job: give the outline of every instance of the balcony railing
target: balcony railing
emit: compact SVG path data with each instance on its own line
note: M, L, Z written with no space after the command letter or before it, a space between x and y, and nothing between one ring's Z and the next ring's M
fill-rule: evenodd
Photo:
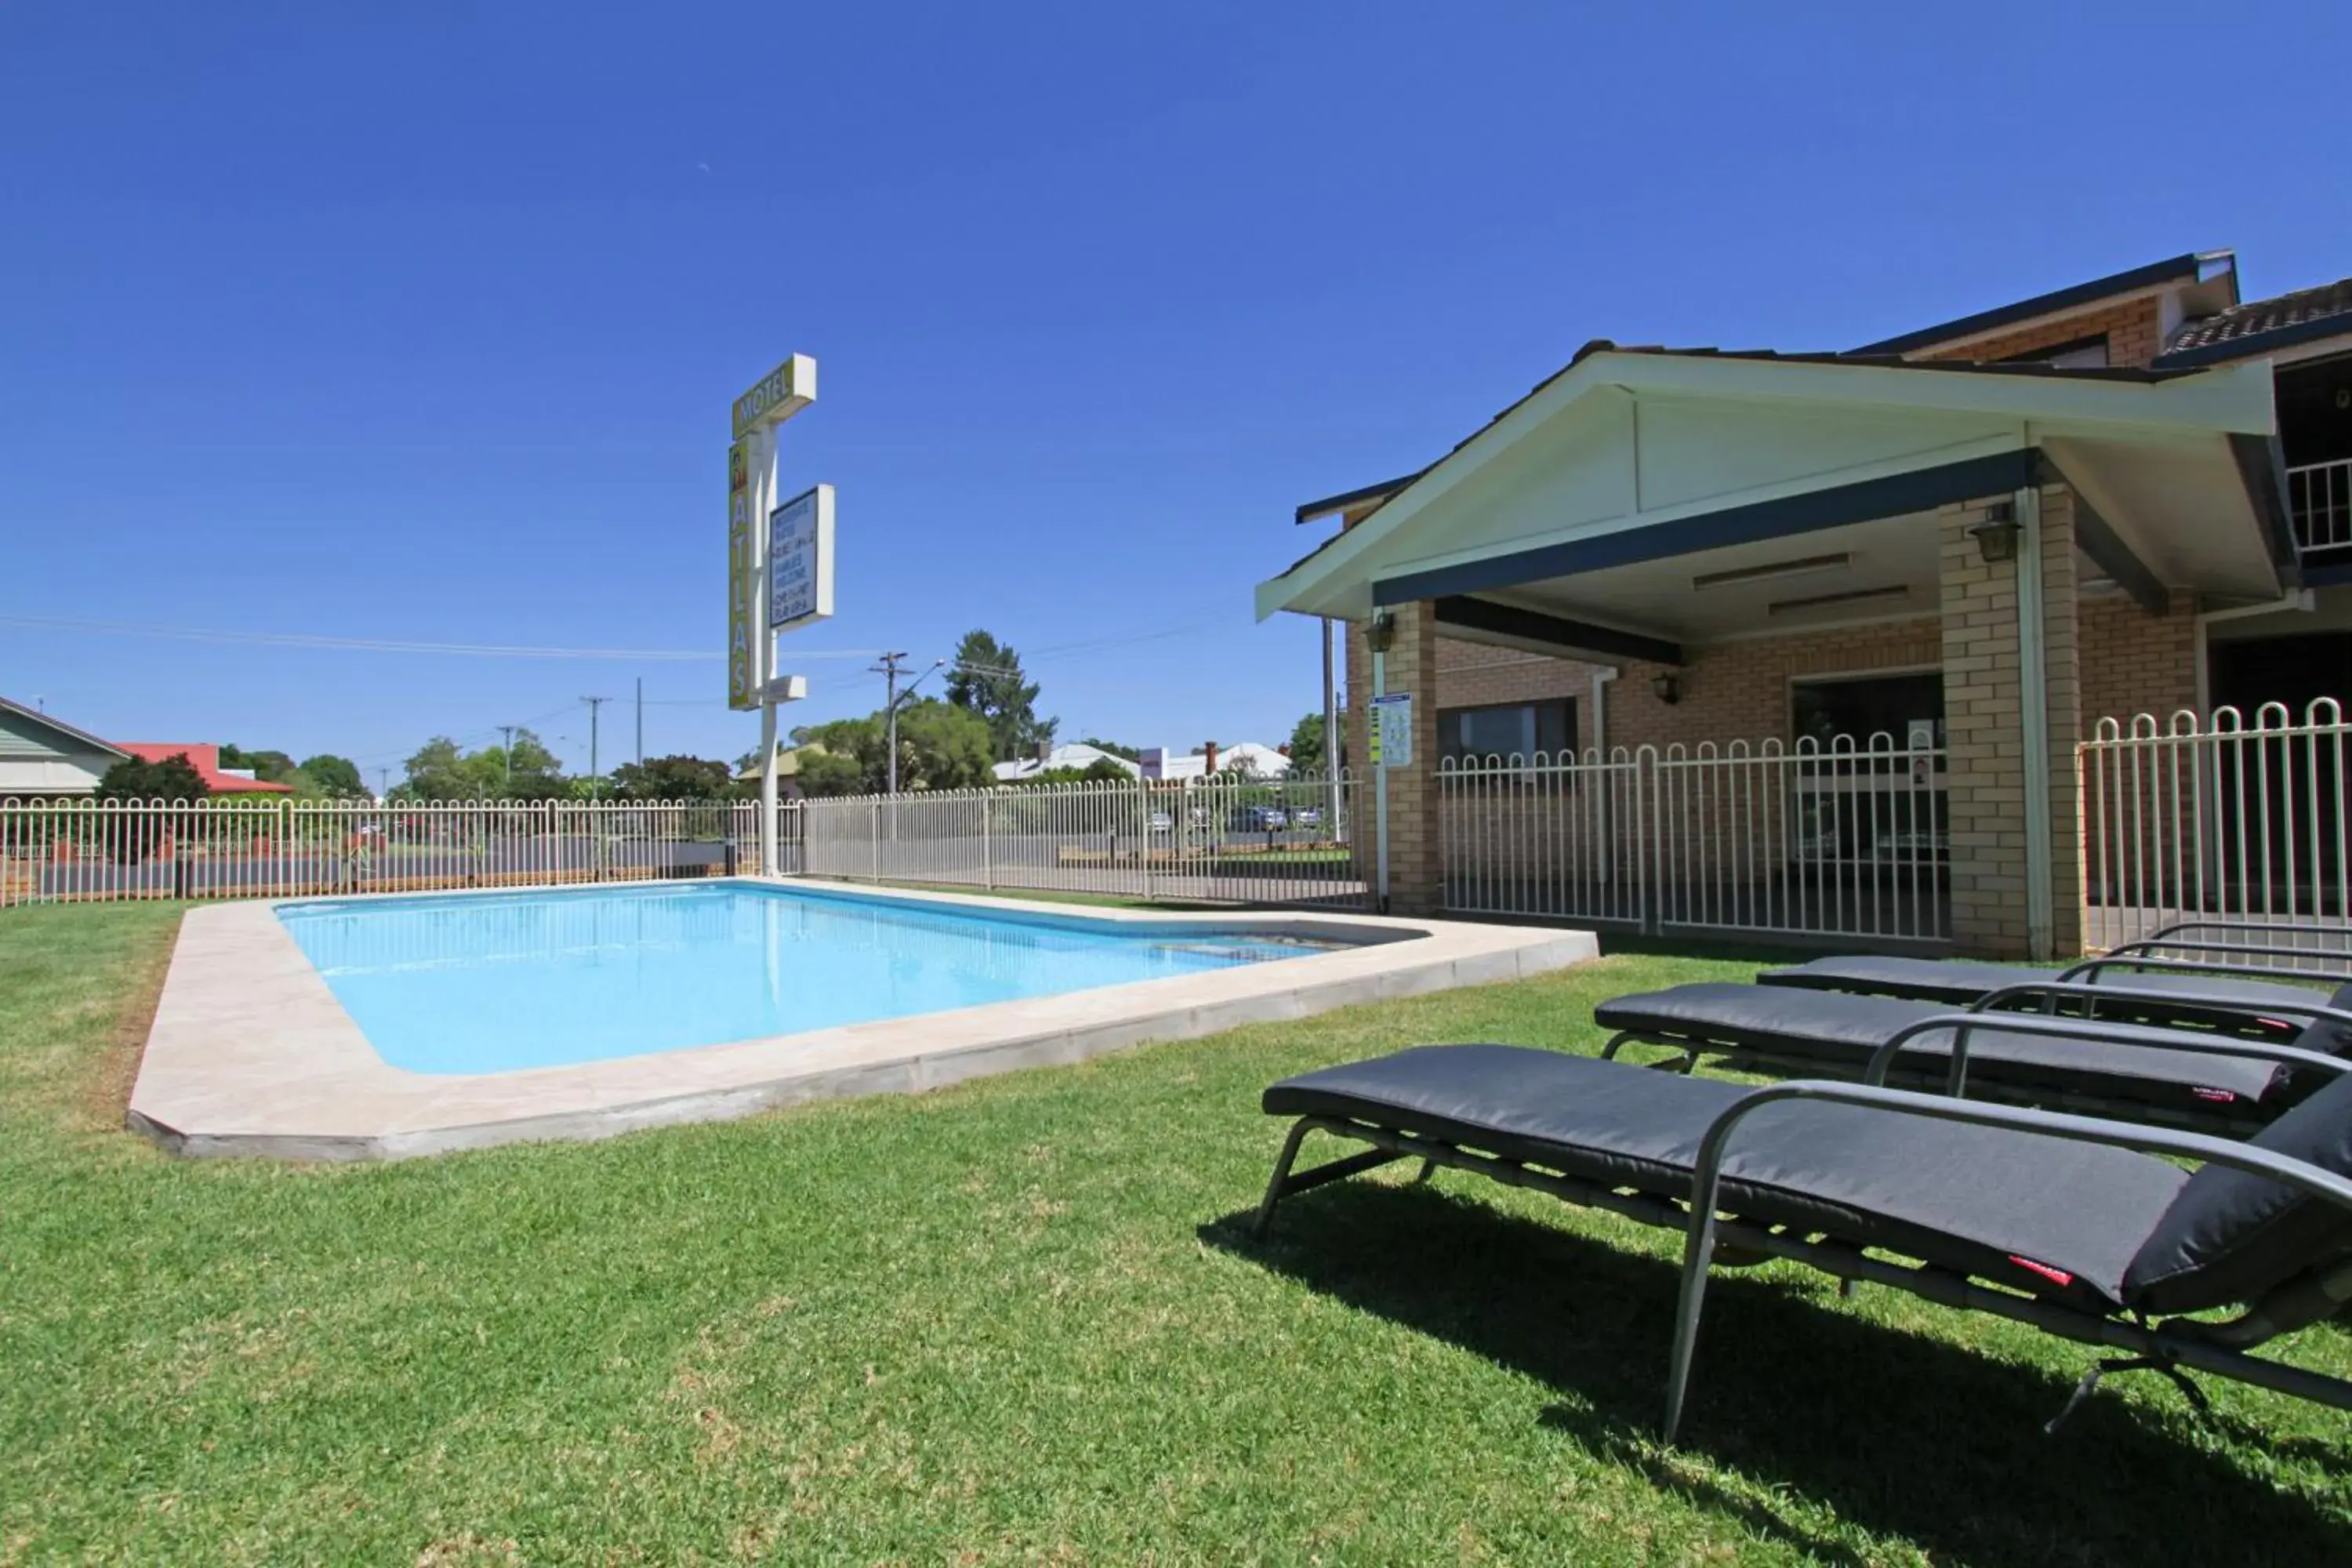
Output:
M2352 458L2288 468L2286 471L2289 510L2300 552L2307 558L2326 552L2352 552Z

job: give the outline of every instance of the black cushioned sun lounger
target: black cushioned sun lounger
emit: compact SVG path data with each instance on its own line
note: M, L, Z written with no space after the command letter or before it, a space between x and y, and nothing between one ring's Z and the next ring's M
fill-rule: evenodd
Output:
M2251 1131L2316 1086L2307 1068L2315 1057L2332 1054L2334 1023L2324 1017L2307 1022L2301 1037L2273 1043L2238 1039L2214 1032L2151 1027L2089 1018L1989 1010L1965 1015L1927 1002L1710 982L1617 998L1595 1008L1595 1021L1612 1033L1604 1058L1636 1041L1677 1049L1686 1068L1703 1056L1726 1057L1733 1066L1814 1076L1872 1077L1901 1086L1934 1087L2049 1108L2090 1110L2130 1119ZM2036 989L2047 997L2075 998L2086 988L2056 985L2045 977ZM1951 1042L1966 1027L1965 1071L1956 1076Z
M2112 995L2098 998L2099 1015L2128 1021L2155 1024L2189 1019L2211 1022L2217 1009L2181 1003L2181 996L2193 994L2233 1005L2250 1033L2294 1033L2276 1021L2277 1011L2315 1003L2352 1011L2352 984L2334 985L2334 976L2314 976L2315 985L2252 978L2208 965L2188 963L2141 970L2120 967L2107 961L2093 961L2063 971L1882 955L1856 955L1825 958L1759 973L1757 984L1769 986L1885 996L1958 1006L1971 1006L1995 992L2053 981L2087 983ZM2273 1020L2265 1032L2261 1026L2266 1016Z
M1471 1171L1688 1235L1664 1427L1670 1441L1679 1423L1709 1265L1779 1257L2129 1352L2092 1369L2075 1393L2079 1402L2104 1372L2149 1366L2189 1386L2179 1369L2200 1369L2352 1409L2352 1383L2250 1356L2249 1348L2334 1312L2352 1293L2352 1074L2343 1074L2245 1144L2189 1133L1815 1079L1756 1088L1514 1046L1423 1047L1283 1080L1264 1093L1265 1112L1296 1119L1257 1215L1261 1238L1283 1199L1402 1158ZM1307 1172L1293 1171L1301 1142L1317 1129L1371 1147ZM2242 1307L2227 1323L2179 1316ZM2159 1154L2204 1162L2194 1174Z

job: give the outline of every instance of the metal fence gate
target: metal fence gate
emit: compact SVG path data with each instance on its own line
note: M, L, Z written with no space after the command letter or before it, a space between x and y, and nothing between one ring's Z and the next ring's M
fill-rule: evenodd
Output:
M2142 714L2126 724L2107 719L2079 749L2083 784L2084 944L2104 949L2149 934L2168 923L2192 917L2308 924L2342 923L2347 920L2347 752L2352 752L2352 729L2337 701L2320 700L2297 717L2282 704L2265 705L2249 719L2232 708L2219 709L2208 721L2184 710L2165 721Z

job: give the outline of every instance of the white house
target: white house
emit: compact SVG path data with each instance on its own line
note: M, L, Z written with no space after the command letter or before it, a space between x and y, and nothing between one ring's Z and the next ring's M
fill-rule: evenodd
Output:
M1171 781L1203 777L1213 773L1245 773L1265 779L1286 776L1291 766L1290 757L1276 749L1255 742L1241 742L1224 746L1212 742L1202 752L1182 753L1160 747L1143 751L1141 768L1144 778Z
M0 796L56 797L89 795L110 767L130 755L124 748L55 719L36 709L0 698Z
M1083 770L1102 760L1110 763L1132 777L1140 772L1136 763L1087 744L1074 742L1054 748L1042 758L1034 757L996 763L992 771L998 784L1019 783L1048 772L1065 769Z

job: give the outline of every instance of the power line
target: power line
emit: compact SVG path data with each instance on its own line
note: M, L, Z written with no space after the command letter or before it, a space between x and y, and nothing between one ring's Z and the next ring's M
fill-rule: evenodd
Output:
M0 626L71 633L366 652L451 655L463 657L636 660L668 662L719 660L725 656L720 649L646 649L546 647L352 637L298 632L257 632L159 626L140 623L119 623L35 616L0 615ZM871 657L877 649L794 649L796 658L849 658Z

